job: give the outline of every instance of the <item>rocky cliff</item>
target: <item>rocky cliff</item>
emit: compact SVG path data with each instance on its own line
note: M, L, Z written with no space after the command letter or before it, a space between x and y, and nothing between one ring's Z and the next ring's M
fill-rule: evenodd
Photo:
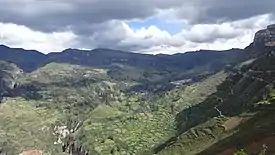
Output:
M275 46L275 24L267 26L267 28L259 31L255 34L254 40L253 44L256 45L274 46Z
M18 84L17 80L23 74L23 70L22 70L14 64L13 63L9 63L1 61L0 62L0 103L2 98L2 97L9 94L9 91L13 89L19 85L19 82Z

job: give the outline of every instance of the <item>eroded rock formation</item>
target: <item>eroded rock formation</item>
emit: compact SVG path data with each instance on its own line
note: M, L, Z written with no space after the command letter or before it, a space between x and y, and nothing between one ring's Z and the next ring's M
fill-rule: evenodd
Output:
M256 45L274 46L275 46L275 24L267 26L267 28L259 31L255 34L254 40L253 44Z

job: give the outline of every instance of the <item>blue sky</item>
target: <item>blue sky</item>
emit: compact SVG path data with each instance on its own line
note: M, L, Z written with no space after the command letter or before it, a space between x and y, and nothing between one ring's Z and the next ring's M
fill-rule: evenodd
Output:
M136 30L142 28L142 27L147 28L151 26L157 26L159 29L164 30L170 33L171 34L176 34L180 32L183 27L184 26L179 23L173 22L169 22L156 17L152 17L142 21L136 21L126 22L132 29Z

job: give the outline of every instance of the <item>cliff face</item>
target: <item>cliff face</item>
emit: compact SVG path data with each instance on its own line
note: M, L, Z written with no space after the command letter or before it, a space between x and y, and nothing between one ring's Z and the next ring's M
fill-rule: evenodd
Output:
M263 30L258 31L255 35L253 44L256 45L274 46L275 46L275 24L267 26L267 28Z
M1 101L3 96L8 95L10 90L14 89L15 87L19 85L19 83L17 83L17 80L21 75L22 77L23 71L14 64L1 61L0 62L0 103Z

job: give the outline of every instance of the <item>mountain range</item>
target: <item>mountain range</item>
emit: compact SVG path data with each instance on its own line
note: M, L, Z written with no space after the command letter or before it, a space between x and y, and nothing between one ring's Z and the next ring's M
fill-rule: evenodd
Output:
M98 49L90 50L67 49L61 52L55 53L44 54L38 51L32 50L26 50L18 48L11 48L4 45L0 45L1 60L5 61L9 61L15 63L23 69L28 72L32 71L50 62L62 62L75 64L94 67L109 67L116 64L120 64L130 66L142 68L151 68L163 70L184 69L192 68L196 66L205 65L210 62L217 62L221 59L227 58L229 62L236 58L241 53L242 49L234 49L223 51L199 50L201 51L188 52L181 54L167 55L161 54L157 55L141 54L122 51L107 49ZM224 61L220 61L221 63Z

